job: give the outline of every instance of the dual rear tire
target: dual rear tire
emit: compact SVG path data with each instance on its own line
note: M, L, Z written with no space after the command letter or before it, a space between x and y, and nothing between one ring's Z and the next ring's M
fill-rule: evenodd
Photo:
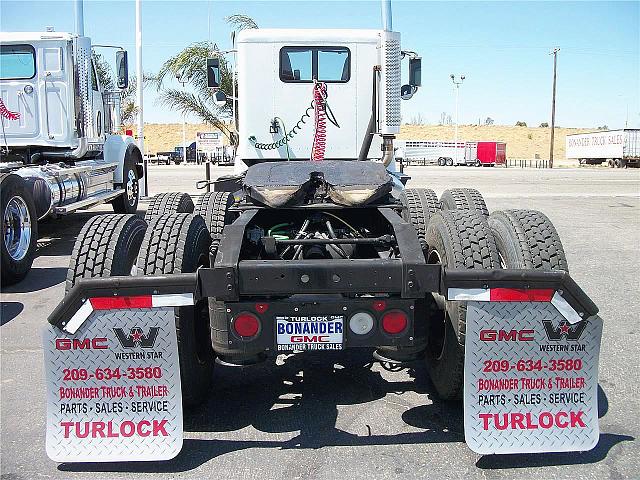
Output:
M200 267L209 265L209 250L212 239L202 216L183 213L153 216L149 224L139 216L118 214L96 216L90 219L78 235L71 258L66 287L67 292L82 278L87 278L129 275L153 275L194 272ZM175 319L181 376L183 403L186 408L194 407L206 399L211 383L215 356L210 341L210 329L207 299L193 305L175 308Z
M505 268L516 269L559 270L568 271L567 259L557 231L549 219L542 213L531 210L510 210L494 212L489 216L482 215L477 209L459 210L445 210L430 218L426 239L429 248L427 259L429 263L440 263L448 268L483 269ZM441 307L439 314L431 318L426 354L427 368L438 395L443 399L461 399L463 391L466 320L466 302L449 301L436 295L436 301Z
M138 275L152 275L196 272L197 268L209 265L209 250L211 239L204 220L199 216L186 213L177 213L155 217L150 223L140 249L137 265ZM195 407L206 399L212 379L214 362L214 354L209 337L210 328L207 302L205 298L192 306L175 307L175 321L178 344L178 354L180 367L183 405L188 408Z
M413 224L429 263L440 263L447 268L482 269L511 268L516 269L568 270L566 256L556 229L544 214L531 210L512 210L500 211L489 214L485 201L476 189L458 188L444 191L438 203L434 201L435 195L431 190L409 189L402 193L403 218ZM432 301L440 307L432 310L425 354L427 369L439 398L447 400L461 400L463 391L466 320L466 302L454 302L435 294Z

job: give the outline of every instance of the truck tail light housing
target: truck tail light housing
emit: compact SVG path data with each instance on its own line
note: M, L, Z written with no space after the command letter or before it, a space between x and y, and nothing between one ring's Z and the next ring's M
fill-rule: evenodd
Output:
M385 313L382 318L382 328L385 333L392 335L396 335L402 333L407 328L408 322L408 316L403 312L399 310L393 310Z
M258 334L261 324L259 318L254 314L246 312L242 312L233 319L232 325L236 334L244 339L252 338Z

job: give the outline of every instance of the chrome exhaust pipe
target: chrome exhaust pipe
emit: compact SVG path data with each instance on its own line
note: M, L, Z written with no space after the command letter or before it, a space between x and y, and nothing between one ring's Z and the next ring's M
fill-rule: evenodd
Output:
M388 32L392 31L392 17L391 0L382 0L382 7L381 9L383 30Z
M58 151L52 151L42 152L42 155L46 157L51 157L59 159L79 159L84 157L88 151L88 142L86 138L83 137L79 139L78 145L74 150Z

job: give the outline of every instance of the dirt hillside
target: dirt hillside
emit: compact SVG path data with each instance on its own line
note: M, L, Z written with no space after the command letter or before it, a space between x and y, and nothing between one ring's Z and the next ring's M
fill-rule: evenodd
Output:
M501 141L507 143L507 157L514 159L533 159L537 155L543 159L548 159L549 152L550 129L508 126L482 126L470 125L459 127L459 139L469 141ZM145 149L151 153L171 150L182 142L182 124L145 124ZM403 139L424 140L454 140L454 126L418 125L403 125L399 137ZM556 128L555 137L555 158L557 163L565 163L565 138L567 134L580 133L596 130L590 129ZM204 124L187 124L187 141L195 139L196 132L211 130Z

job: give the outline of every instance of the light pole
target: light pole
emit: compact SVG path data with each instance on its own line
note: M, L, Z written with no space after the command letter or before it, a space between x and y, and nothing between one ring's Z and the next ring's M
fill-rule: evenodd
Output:
M186 115L187 114L183 113L182 137L182 143L183 163L185 164L187 163L186 130ZM185 86L189 79L184 78L180 73L177 73L176 76L177 81L182 84L183 94L185 91Z
M456 109L455 118L455 137L454 141L455 145L455 164L458 165L458 136L459 114L459 89L465 79L465 75L460 75L459 80L456 80L455 74L451 74L450 77L454 86L455 92L455 111Z
M561 48L554 48L554 50L549 54L554 56L553 67L553 76L552 99L551 126L550 145L549 164L549 168L553 168L554 156L554 146L555 124L556 91L556 83L557 61L557 55Z

